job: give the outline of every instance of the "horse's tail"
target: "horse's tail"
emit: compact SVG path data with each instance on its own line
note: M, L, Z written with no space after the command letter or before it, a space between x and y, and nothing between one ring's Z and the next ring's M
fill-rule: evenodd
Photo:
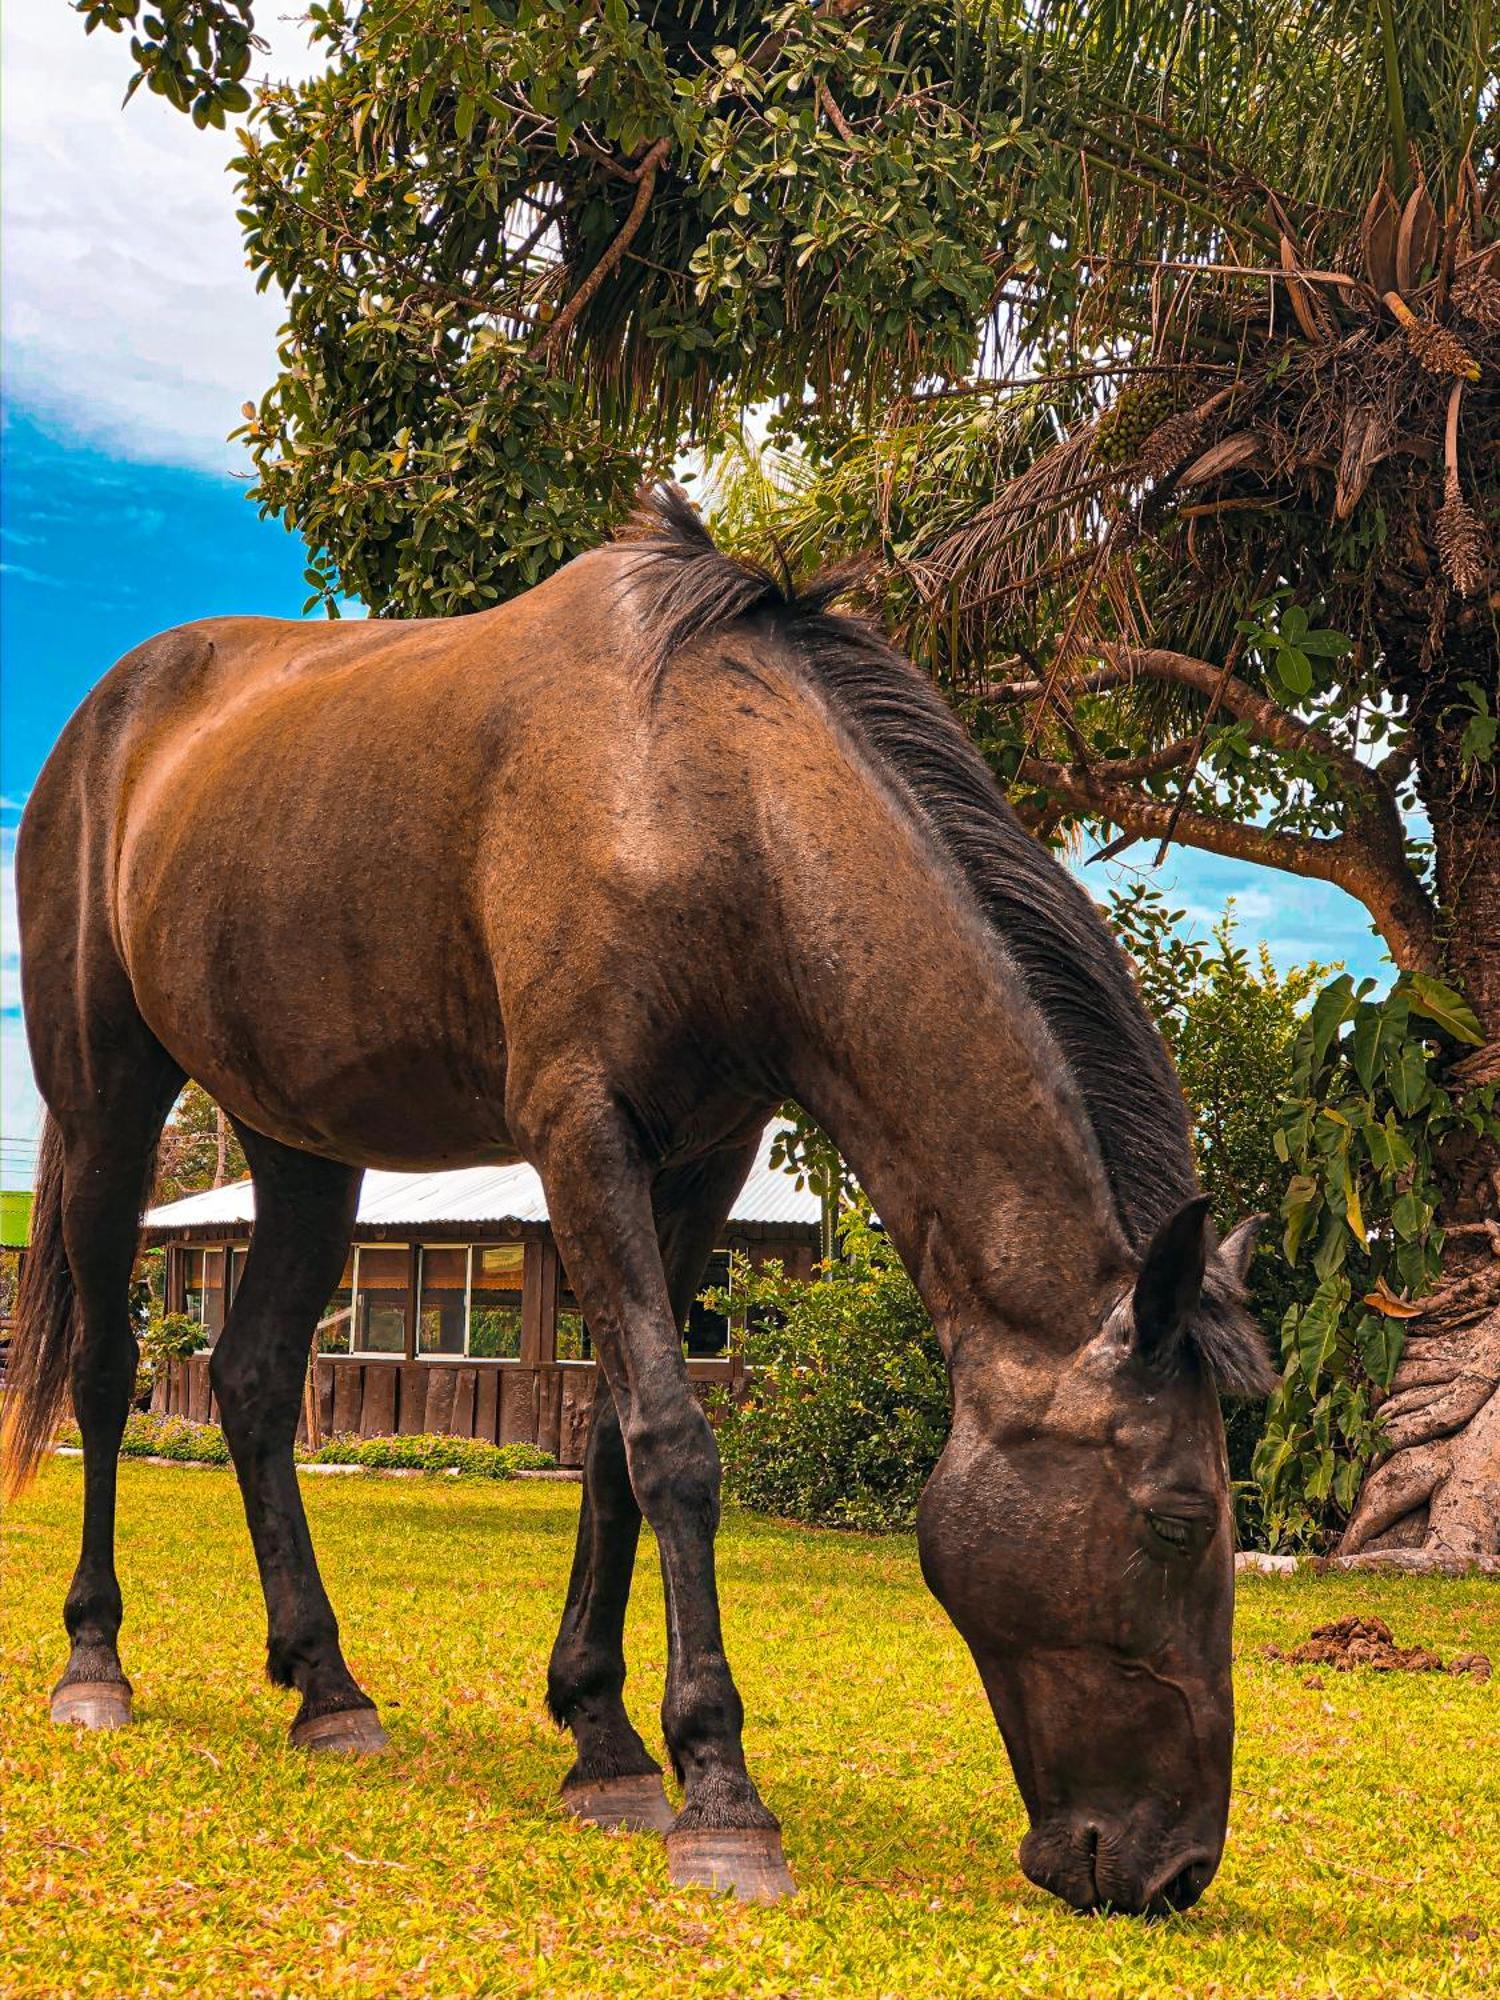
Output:
M66 1396L76 1339L75 1292L64 1245L63 1222L64 1151L60 1130L49 1116L42 1129L28 1247L25 1253L16 1306L16 1329L9 1352L3 1405L4 1486L12 1497L26 1485L52 1436Z

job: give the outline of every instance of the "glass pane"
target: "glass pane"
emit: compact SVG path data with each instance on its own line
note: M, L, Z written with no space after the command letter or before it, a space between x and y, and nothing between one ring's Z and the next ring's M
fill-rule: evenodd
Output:
M729 1322L726 1316L705 1306L700 1298L695 1299L690 1309L684 1336L684 1351L689 1357L708 1358L727 1354L729 1343ZM728 1288L730 1272L730 1260L728 1251L718 1251L710 1258L701 1290L722 1290Z
M351 1249L338 1287L330 1299L317 1328L317 1349L324 1353L346 1353L350 1350L351 1338L353 1288L353 1253Z
M184 1277L183 1310L186 1317L201 1323L204 1315L203 1273L204 1254L201 1250L187 1249L182 1252Z
M225 1274L226 1252L221 1248L210 1248L203 1253L203 1322L211 1344L216 1340L223 1327L226 1311Z
M559 1361L587 1361L593 1359L591 1339L575 1295L569 1289L560 1292L557 1315L556 1356Z
M409 1258L406 1246L361 1245L357 1254L353 1347L355 1352L398 1354L405 1353Z
M418 1343L421 1354L458 1355L464 1353L464 1324L468 1261L468 1246L423 1246L421 1256Z
M468 1352L476 1358L518 1359L521 1352L524 1245L474 1245Z

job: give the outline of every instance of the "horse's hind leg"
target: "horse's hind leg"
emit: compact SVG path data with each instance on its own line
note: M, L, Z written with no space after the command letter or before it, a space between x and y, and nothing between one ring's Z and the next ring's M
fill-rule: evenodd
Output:
M631 1722L622 1698L625 1676L623 1630L642 1517L631 1486L614 1398L603 1369L599 1369L583 1473L583 1491L575 1556L564 1614L548 1671L548 1706L557 1722L572 1731L578 1756L562 1787L563 1802L578 1818L599 1827L666 1833L675 1817L662 1785L661 1770Z
M182 1076L142 1030L140 1037L122 1036L124 1062L94 1065L91 1072L100 1088L84 1115L64 1109L45 1144L60 1148L62 1236L78 1315L71 1371L72 1398L84 1454L83 1526L79 1561L65 1603L64 1620L71 1644L69 1661L50 1701L53 1721L95 1728L119 1728L131 1719L132 1691L120 1661L117 1641L124 1611L114 1560L118 1451L134 1390L138 1348L129 1314L130 1281L157 1139Z
M356 1752L379 1750L387 1741L372 1703L352 1677L341 1652L337 1622L319 1575L297 1480L293 1447L309 1355L317 1321L338 1282L349 1243L361 1179L360 1171L298 1152L237 1126L255 1182L256 1218L243 1278L209 1366L240 1488L268 1611L268 1675L302 1696L290 1739L300 1747Z
M549 1668L548 1701L554 1717L572 1731L579 1754L563 1786L563 1800L578 1817L601 1827L666 1832L675 1818L661 1784L660 1769L630 1721L623 1702L625 1671L623 1630L642 1517L632 1486L613 1391L600 1367L584 1471L584 1489L575 1557L563 1619ZM661 1178L654 1201L663 1269L679 1331L684 1324L731 1205L755 1157L753 1144Z

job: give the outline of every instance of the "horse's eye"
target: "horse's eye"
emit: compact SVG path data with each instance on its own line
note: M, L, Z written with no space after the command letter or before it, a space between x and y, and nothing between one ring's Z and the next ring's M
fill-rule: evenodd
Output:
M1203 1523L1171 1515L1148 1510L1147 1521L1154 1538L1174 1551L1188 1551L1201 1535Z

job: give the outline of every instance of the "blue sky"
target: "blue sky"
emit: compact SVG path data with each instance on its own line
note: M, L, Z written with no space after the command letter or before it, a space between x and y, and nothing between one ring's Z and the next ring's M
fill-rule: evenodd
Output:
M302 545L244 500L245 464L225 439L244 400L257 396L272 376L278 301L256 294L243 262L224 165L233 141L201 132L146 92L120 109L129 58L117 37L88 37L62 0L9 0L5 15L3 427L0 435L0 1033L0 1177L7 1186L28 1184L39 1113L20 1017L13 877L14 828L37 772L74 706L118 656L152 633L186 619L226 611L296 616L305 597ZM1384 957L1361 907L1334 888L1178 849L1153 878L1194 927L1206 930L1234 895L1246 939L1266 939L1278 964L1338 959L1357 972L1380 971ZM272 21L270 67L284 72L306 63L292 32ZM1096 895L1151 857L1138 849L1084 877Z

